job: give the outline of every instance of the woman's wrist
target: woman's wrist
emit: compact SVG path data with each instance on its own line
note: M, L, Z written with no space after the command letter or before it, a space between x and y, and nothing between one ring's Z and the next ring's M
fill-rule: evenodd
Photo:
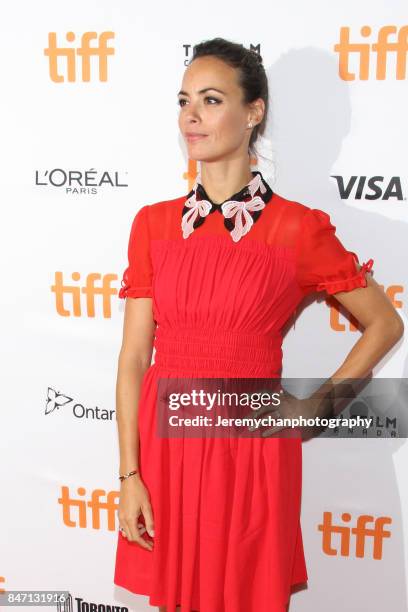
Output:
M139 473L138 473L133 476L124 480L119 482L120 489L121 488L131 487L139 483L143 482L143 481Z
M359 384L361 384L361 379L336 379L328 378L313 396L321 400L321 404L319 404L319 416L337 416L338 413L343 411L346 406L357 396Z
M139 468L137 467L132 467L134 468L130 470L125 472L120 472L119 476L119 480L122 482L132 477L136 477L139 476Z

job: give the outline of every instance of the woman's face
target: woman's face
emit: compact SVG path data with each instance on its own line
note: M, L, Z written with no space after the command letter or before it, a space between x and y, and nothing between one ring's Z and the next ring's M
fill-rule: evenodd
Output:
M247 155L250 136L252 130L247 127L249 121L257 123L255 112L250 105L243 105L243 92L237 81L237 70L219 59L212 56L205 56L195 59L185 70L181 88L178 97L180 107L179 112L179 127L185 141L190 159L201 161L211 161L235 158L240 155ZM200 135L195 138L189 135Z

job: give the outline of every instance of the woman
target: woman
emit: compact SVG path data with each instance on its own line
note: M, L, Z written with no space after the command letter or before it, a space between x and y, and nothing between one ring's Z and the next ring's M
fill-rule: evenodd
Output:
M237 44L218 38L194 46L193 58L184 74L179 99L179 127L186 142L189 158L202 162L194 187L188 195L142 207L134 217L129 242L129 265L123 275L120 298L127 298L117 380L117 419L119 432L121 489L118 515L120 524L114 583L132 592L150 596L149 602L163 611L238 612L285 612L292 585L307 581L300 523L301 467L301 437L177 437L157 435L157 382L179 377L279 378L282 369L281 328L307 293L323 290L334 295L366 329L350 353L330 380L364 378L403 334L403 322L377 283L367 275L373 260L359 267L357 255L346 250L336 236L328 214L275 194L259 172L251 172L249 154L265 123L268 106L267 78L259 55ZM312 415L316 396L299 402L304 413ZM295 414L289 398L281 402L281 414ZM324 402L319 404L322 415L328 408ZM153 346L156 350L155 361L151 366Z

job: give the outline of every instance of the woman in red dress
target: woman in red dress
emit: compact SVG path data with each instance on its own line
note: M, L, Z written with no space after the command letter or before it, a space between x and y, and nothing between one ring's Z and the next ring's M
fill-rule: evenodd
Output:
M359 265L357 255L341 245L328 214L275 194L260 173L249 168L255 140L264 127L268 105L267 78L259 54L220 38L195 45L193 58L185 72L179 97L179 126L187 146L189 158L201 162L199 174L189 195L142 206L133 220L128 247L129 264L123 275L120 297L126 299L122 345L119 357L117 383L117 419L119 432L121 485L118 516L119 526L114 583L134 593L148 595L150 604L171 612L285 612L292 585L308 581L300 526L302 453L301 436L277 437L168 437L157 435L157 382L175 377L236 378L279 378L282 367L282 328L304 297L314 291L324 291L335 296L360 322L365 332L330 380L363 378L403 334L403 322L378 284L368 274L373 261ZM308 399L299 401L306 413L310 404ZM285 415L285 397L279 409Z

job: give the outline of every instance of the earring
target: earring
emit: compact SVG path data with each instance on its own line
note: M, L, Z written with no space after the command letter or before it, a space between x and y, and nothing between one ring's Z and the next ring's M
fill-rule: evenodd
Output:
M248 128L252 128L252 123L251 121L248 125Z

